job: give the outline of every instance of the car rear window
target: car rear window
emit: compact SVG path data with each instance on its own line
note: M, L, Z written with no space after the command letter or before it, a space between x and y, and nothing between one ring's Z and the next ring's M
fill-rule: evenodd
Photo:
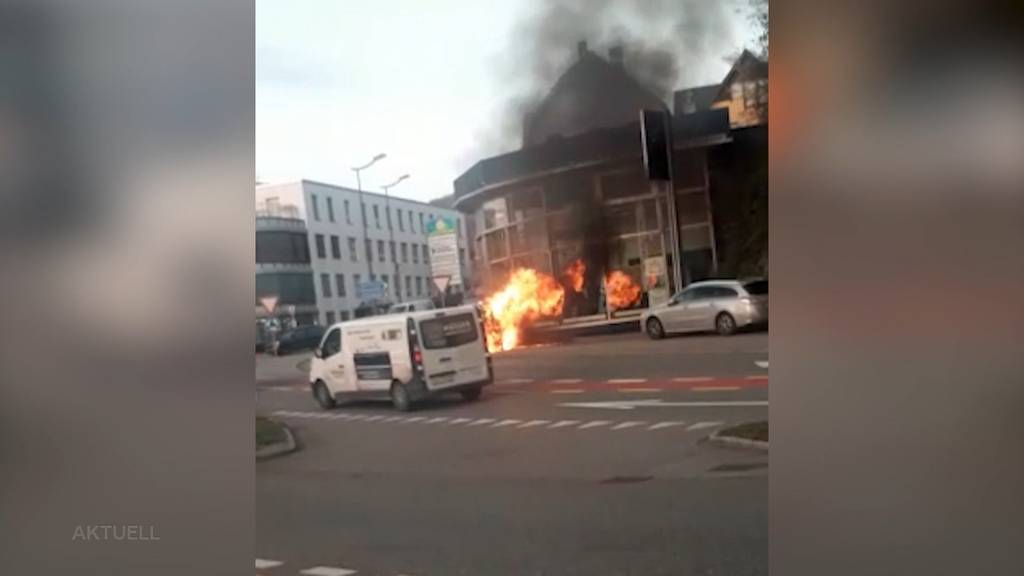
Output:
M764 295L768 294L768 280L761 280L759 281L755 281L744 284L744 288L750 295Z
M420 326L424 348L431 349L448 348L462 345L476 341L478 338L476 322L472 314L465 313L451 316L421 321Z

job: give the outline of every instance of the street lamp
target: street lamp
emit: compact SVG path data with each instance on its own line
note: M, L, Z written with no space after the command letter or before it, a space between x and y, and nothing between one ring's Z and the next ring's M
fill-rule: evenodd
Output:
M391 254L394 265L394 275L393 280L396 287L395 293L399 302L401 302L401 278L399 272L399 266L397 254L397 249L394 242L393 226L391 216L389 200L389 193L390 189L409 178L409 174L404 174L390 184L382 186L384 190L385 196L386 213L388 218L389 238L390 238L389 247L392 251Z
M366 213L361 184L361 171L370 167L377 162L387 157L385 153L379 153L364 165L350 168L355 172L357 181L357 188L359 196L360 214L362 219L364 246L368 240L368 235ZM372 255L369 250L366 250L366 255L368 266L368 273L372 278L373 272L373 260Z

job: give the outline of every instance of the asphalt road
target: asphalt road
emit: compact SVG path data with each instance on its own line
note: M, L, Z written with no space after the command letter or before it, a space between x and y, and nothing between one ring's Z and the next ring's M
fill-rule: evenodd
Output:
M475 404L454 398L437 400L410 414L398 414L382 403L349 404L327 413L318 409L296 367L302 356L257 361L258 412L280 419L295 431L302 448L298 453L256 463L257 573L266 574L422 576L435 575L739 575L767 573L767 454L715 447L701 442L708 433L730 424L767 418L767 333L730 336L684 336L653 342L638 334L581 338L569 343L516 350L494 356L497 383Z

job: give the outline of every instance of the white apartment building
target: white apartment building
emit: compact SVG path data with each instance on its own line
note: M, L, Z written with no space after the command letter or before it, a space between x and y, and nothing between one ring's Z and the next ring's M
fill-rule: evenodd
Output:
M384 299L395 302L429 298L435 291L431 281L425 227L431 218L445 216L457 220L459 250L463 279L470 279L469 261L467 257L465 219L460 212L416 201L307 180L295 182L256 185L256 215L297 217L305 221L316 297L319 323L325 325L355 317L355 310L363 302L357 293L357 285L364 280L380 280L388 286Z

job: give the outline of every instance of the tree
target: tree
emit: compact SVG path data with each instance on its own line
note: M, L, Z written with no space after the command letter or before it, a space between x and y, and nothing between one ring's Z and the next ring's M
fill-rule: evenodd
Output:
M756 48L760 58L767 60L769 51L769 0L749 0L752 11L751 17L757 33L756 42Z

